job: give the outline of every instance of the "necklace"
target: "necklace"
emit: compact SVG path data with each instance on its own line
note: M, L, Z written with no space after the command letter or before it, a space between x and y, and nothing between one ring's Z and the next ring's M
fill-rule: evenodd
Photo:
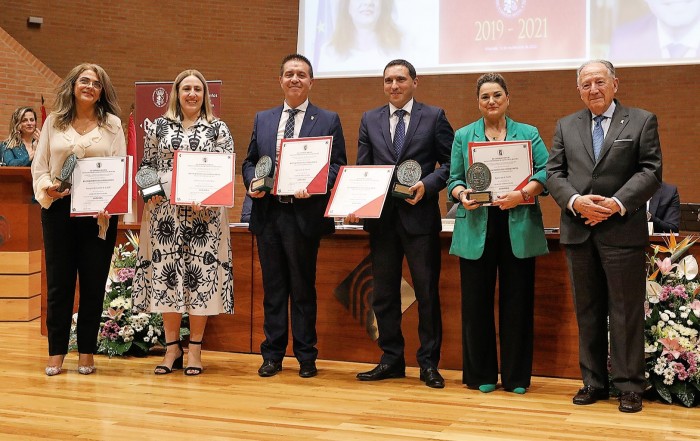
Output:
M506 131L505 128L498 131L495 136L490 135L485 133L486 137L492 141L499 141L502 136L504 138L501 140L505 140L505 135Z
M84 123L79 123L77 119L72 122L73 127L80 135L84 135L94 128L97 124L96 123L96 119L89 119Z

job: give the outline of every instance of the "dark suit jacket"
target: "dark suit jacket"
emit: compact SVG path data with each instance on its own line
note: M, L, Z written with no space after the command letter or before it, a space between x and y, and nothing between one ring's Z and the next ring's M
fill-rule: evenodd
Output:
M587 240L594 228L601 242L614 246L645 246L648 242L648 229L646 223L646 203L660 186L662 165L656 115L641 109L624 107L616 100L616 106L597 164L593 157L591 112L586 109L558 120L547 168L547 188L562 210L560 228L560 240L562 244L578 244ZM593 227L585 225L585 219L573 213L565 207L574 194L596 194L608 197L615 197L623 204L627 211L625 215L616 214Z
M421 179L425 187L425 195L416 205L412 205L403 200L391 196L387 197L380 219L366 219L364 229L370 232L378 230L382 224L396 214L409 234L424 234L441 231L441 216L439 206L439 191L445 188L449 175L451 148L455 134L442 109L414 101L409 124L400 158L396 159L390 132L388 104L363 114L359 133L357 165L388 165L399 164L405 160L412 159L418 162L422 167ZM397 181L395 174L390 187Z
M347 163L344 138L341 123L337 113L318 108L309 102L303 121L299 137L333 136L328 183L328 192L324 195L314 195L306 199L295 199L293 205L297 222L302 233L308 237L316 237L334 232L334 224L333 219L323 217L330 195L330 190L333 186L340 166ZM250 183L255 177L255 166L259 158L266 155L276 159L277 134L283 106L279 106L272 109L262 111L256 114L253 131L246 158L242 166L243 179L246 189L250 188ZM271 200L274 196L267 194L262 198L253 198L253 205L249 225L249 229L255 234L260 234L264 229L266 222L266 216Z
M661 186L652 197L649 204L649 211L652 216L652 220L654 227L654 232L658 233L679 232L680 221L681 217L680 208L680 199L676 186L662 182Z

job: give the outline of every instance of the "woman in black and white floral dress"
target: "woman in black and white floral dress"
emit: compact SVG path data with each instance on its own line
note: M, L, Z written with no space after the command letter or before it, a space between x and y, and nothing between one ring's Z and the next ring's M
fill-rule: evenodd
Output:
M133 288L133 306L136 311L159 312L163 315L167 349L163 363L155 368L154 374L166 374L183 367L183 350L179 343L179 331L182 314L189 313L190 337L186 375L197 375L202 372L201 343L208 315L233 314L233 288L232 257L228 216L225 208L175 205L160 196L154 196L148 202L143 213L138 260ZM178 150L217 152L233 152L233 139L226 124L214 117L206 81L199 71L187 70L178 75L171 90L167 112L147 128L142 165L148 165L156 169L167 189L172 178L174 154Z

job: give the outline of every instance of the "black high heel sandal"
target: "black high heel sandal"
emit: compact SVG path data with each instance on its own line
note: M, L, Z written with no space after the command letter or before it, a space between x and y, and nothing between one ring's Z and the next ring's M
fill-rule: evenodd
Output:
M184 370L184 374L187 376L194 376L199 375L203 372L203 368L201 367L193 367L187 366ZM201 347L202 341L189 341L189 345L200 345ZM200 358L201 356L201 348L200 350Z
M163 375L172 373L175 370L184 368L183 367L184 351L182 347L180 340L166 343L166 347L177 344L180 350L180 355L173 362L171 367L163 365L159 365L155 367L154 372L155 375Z

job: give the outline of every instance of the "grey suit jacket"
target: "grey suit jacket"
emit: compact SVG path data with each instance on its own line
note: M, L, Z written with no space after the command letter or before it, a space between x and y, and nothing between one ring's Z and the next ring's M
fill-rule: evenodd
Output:
M594 230L603 243L615 246L645 246L648 242L648 231L646 223L646 203L660 186L662 175L662 159L655 115L642 109L625 107L616 100L616 107L597 164L594 159L592 143L591 112L586 109L558 120L547 167L547 187L551 195L562 209L560 228L560 240L562 244L576 244L584 242ZM625 215L616 214L593 227L585 225L585 219L566 208L569 200L575 194L593 194L617 198L627 210Z

